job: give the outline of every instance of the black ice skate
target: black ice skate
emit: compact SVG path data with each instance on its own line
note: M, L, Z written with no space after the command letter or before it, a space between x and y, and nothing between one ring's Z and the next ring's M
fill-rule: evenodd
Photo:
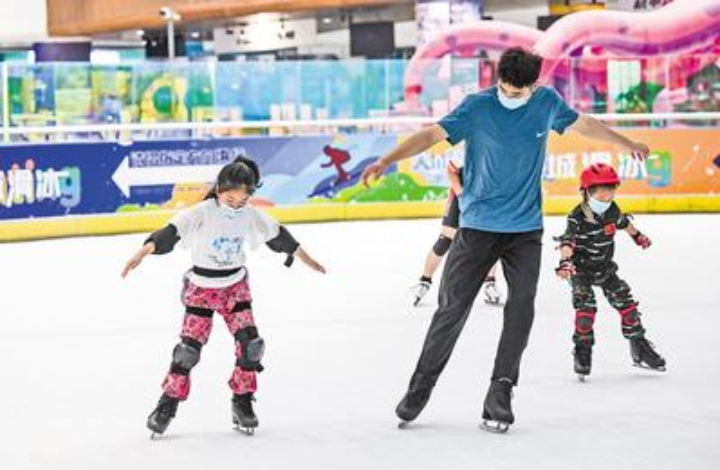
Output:
M152 431L151 439L161 436L165 431L174 417L178 408L179 400L163 393L156 407L147 419L147 428Z
M484 298L486 304L497 306L501 306L502 304L501 297L494 277L488 277L485 281L483 286Z
M634 365L638 367L658 371L666 371L666 360L656 352L653 344L644 337L630 339L631 354Z
M254 412L252 404L255 400L252 393L246 393L242 395L234 394L232 400L232 413L233 423L237 431L242 432L249 435L253 435L259 424L258 419Z
M413 306L418 306L422 300L428 293L431 287L431 282L421 280L418 284L412 287L411 290L413 298Z
M592 363L592 344L582 341L576 343L573 353L574 357L574 372L577 374L578 378L581 382L585 382L586 377L590 375Z
M514 422L514 417L511 406L513 382L508 378L500 378L500 379L492 381L484 402L483 419L482 428L488 431L498 433L505 433Z
M400 420L398 427L402 429L406 428L409 423L415 420L425 407L431 395L432 387L426 387L422 388L418 387L411 387L397 406L395 411L397 416Z

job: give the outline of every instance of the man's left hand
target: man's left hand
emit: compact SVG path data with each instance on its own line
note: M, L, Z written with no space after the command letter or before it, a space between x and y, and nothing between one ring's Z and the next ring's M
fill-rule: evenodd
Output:
M650 150L648 146L643 143L639 142L632 142L629 149L634 159L645 160L650 155Z

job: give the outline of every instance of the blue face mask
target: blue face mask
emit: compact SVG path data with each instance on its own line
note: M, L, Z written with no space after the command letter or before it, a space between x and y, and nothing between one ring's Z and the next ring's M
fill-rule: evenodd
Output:
M591 210L595 213L602 216L610 207L613 201L607 202L603 202L596 199L589 195L588 200L588 204Z
M498 98L501 104L507 109L512 110L519 108L527 104L533 94L531 93L524 97L518 98L509 98L498 88L497 92Z

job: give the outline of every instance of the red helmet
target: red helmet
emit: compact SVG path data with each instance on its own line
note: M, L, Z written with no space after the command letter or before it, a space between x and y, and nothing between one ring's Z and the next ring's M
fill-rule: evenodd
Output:
M594 163L583 171L580 177L580 189L588 189L591 187L601 185L620 185L620 179L617 173L612 166L604 163Z

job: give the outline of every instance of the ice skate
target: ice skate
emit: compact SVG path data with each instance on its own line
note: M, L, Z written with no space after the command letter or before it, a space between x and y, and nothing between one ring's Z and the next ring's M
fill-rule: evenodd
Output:
M147 428L152 431L151 439L162 436L172 420L175 416L178 406L179 400L163 393L156 407L147 419Z
M431 287L431 283L426 281L420 281L419 283L411 288L413 299L413 306L418 306L419 304L429 291Z
M246 393L242 395L233 394L232 405L232 417L235 428L238 432L242 432L248 435L254 435L255 431L259 424L258 419L253 409L252 402L255 401L252 393Z
M513 384L511 380L507 378L501 378L492 382L485 399L481 427L488 431L498 433L506 433L514 422L514 417L511 405Z
M498 306L502 305L500 293L497 287L496 281L494 277L489 277L485 280L483 289L484 295L484 299L486 304Z
M656 352L653 344L644 337L630 339L630 343L631 355L634 366L645 369L664 372L666 369L666 360Z

